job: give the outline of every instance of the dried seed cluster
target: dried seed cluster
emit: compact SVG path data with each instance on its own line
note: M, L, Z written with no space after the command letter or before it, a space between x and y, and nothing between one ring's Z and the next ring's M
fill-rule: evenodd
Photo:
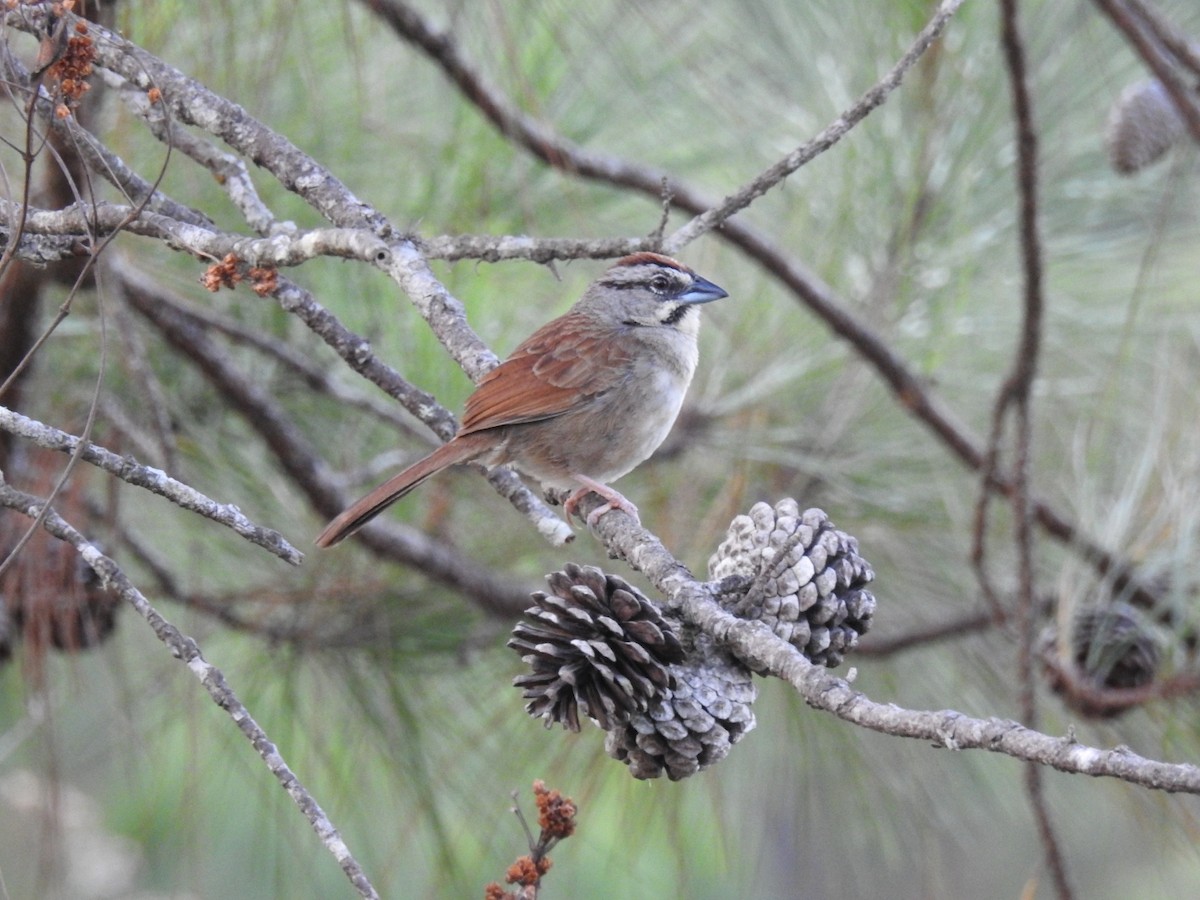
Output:
M59 118L66 118L77 107L83 96L91 87L88 80L94 72L95 49L92 38L87 34L88 28L86 21L78 21L75 26L76 33L67 39L65 52L48 68L48 76L58 83L63 101L55 112Z

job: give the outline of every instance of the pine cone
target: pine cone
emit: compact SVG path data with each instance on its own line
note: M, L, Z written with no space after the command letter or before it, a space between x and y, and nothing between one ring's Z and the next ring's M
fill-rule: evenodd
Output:
M94 571L81 559L73 548L39 530L0 578L0 658L0 662L10 654L18 641L23 640L39 649L48 646L67 652L76 652L96 646L108 638L115 629L117 612L121 604L120 598L105 589ZM7 554L5 548L16 542L12 529L25 526L13 515L8 523L0 524L0 560Z
M744 594L735 594L726 608L739 617L761 621L795 646L814 664L836 667L870 627L877 600L865 587L875 576L869 564L859 555L856 539L836 529L821 509L810 509L801 514L796 501L788 497L772 507L760 501L746 514L733 519L726 538L709 562L710 579L720 580L733 576L754 579Z
M1071 644L1073 657L1078 669L1096 684L1108 688L1132 688L1144 686L1155 679L1162 656L1163 647L1151 621L1142 611L1126 603L1117 602L1110 605L1083 609L1075 617Z
M1156 161L1186 134L1186 125L1162 83L1156 79L1128 85L1111 108L1107 125L1106 142L1111 165L1117 173L1127 175L1135 173Z
M750 670L714 644L707 635L696 634L685 663L669 666L674 683L645 711L633 714L626 724L610 729L605 742L606 753L628 765L634 778L651 779L666 773L672 782L687 777L723 759L733 745L756 725L751 706L757 695Z
M675 624L664 618L655 605L638 590L617 576L607 575L597 568L568 564L563 571L546 576L552 593L534 593L535 606L526 611L527 619L517 624L507 645L520 653L534 673L517 677L513 683L523 689L528 714L544 719L548 728L554 721L575 732L580 730L579 710L606 730L620 726L636 713L647 711L674 684L667 664L684 658Z

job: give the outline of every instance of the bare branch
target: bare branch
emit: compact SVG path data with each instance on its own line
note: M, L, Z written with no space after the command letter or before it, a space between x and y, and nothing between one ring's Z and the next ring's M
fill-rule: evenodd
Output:
M667 599L672 608L688 622L714 637L754 671L764 672L789 682L809 704L852 724L885 734L915 739L952 750L986 750L1073 774L1110 777L1156 790L1200 794L1200 767L1188 764L1173 764L1144 758L1123 747L1104 750L1079 743L1071 736L1058 738L1043 734L1012 721L996 718L978 719L950 710L933 711L905 709L893 703L879 703L852 689L847 681L811 664L798 650L762 623L740 619L725 611L715 598L718 585L697 582L655 537L622 512L609 512L599 518L595 531L611 552L645 575ZM599 498L589 497L581 505L584 514L603 505Z
M753 179L745 186L727 197L718 205L695 217L664 240L663 251L673 253L720 225L773 188L804 165L831 147L875 109L879 107L902 82L905 76L943 31L964 0L942 0L934 15L918 35L909 49L883 78L863 95L858 101L818 134Z
M1146 0L1125 0L1126 7L1139 18L1141 23L1166 50L1175 57L1179 64L1189 69L1195 77L1200 78L1200 49L1159 10Z
M326 849L333 855L361 897L377 898L378 894L325 812L292 770L269 737L242 703L219 669L205 660L196 642L182 633L162 616L137 589L117 564L56 513L49 509L42 525L50 534L72 545L100 579L103 587L129 603L148 623L158 638L189 670L201 683L213 701L224 710L251 743L260 757L306 818ZM43 503L37 498L11 488L0 478L0 505L34 518L42 511Z
M130 457L118 455L88 441L81 451L81 459L133 485L144 488L186 509L227 527L243 537L293 565L299 565L304 556L276 531L253 524L237 507L215 501L158 469L140 464ZM71 454L79 450L79 438L0 406L0 429L44 448Z
M160 303L161 287L131 267L110 262L107 270L115 289L123 292L130 306L152 325L219 390L229 407L239 413L261 438L280 465L321 514L332 518L348 501L323 458L265 388L252 379L212 340L203 323L189 317L182 306ZM528 606L528 593L523 587L496 576L453 549L414 528L378 520L360 533L363 542L380 554L415 567L435 579L458 590L495 615L510 616Z
M153 101L149 92L138 88L111 72L103 70L108 80L114 83L122 100L137 115L146 121L150 132L162 142L175 149L210 171L255 233L261 235L293 231L296 227L291 223L279 222L260 197L244 161L233 155L222 151L212 143L173 123L161 104Z
M231 254L250 265L280 267L296 266L315 258L325 256L377 262L389 252L386 244L369 232L359 229L327 228L276 234L262 239L221 232L212 227L183 222L155 212L144 211L138 216L132 207L105 204L99 205L77 204L72 207L60 210L31 209L26 212L26 229L27 233L72 237L76 241L84 241L89 235L104 236L122 229L132 233L157 239L171 247L201 258L216 260ZM0 215L15 215L19 213L14 204L0 198Z
M563 238L538 238L520 235L455 235L422 238L417 241L426 258L447 260L476 259L486 262L495 262L512 259L527 259L541 264L559 260L592 259L610 259L641 251L657 249L657 242L651 238L612 238L591 240Z
M1032 728L1037 724L1035 653L1036 630L1031 489L1031 396L1040 352L1044 304L1042 244L1038 228L1038 145L1027 78L1024 46L1019 29L1017 0L1001 0L1001 39L1010 80L1017 149L1017 180L1024 287L1021 336L1013 358L1012 369L999 391L993 416L997 441L1000 421L1011 404L1016 422L1012 500L1018 568L1017 624L1019 653L1017 671L1023 720ZM1061 848L1044 795L1040 768L1030 763L1024 772L1026 789L1058 896L1063 900L1073 897ZM993 471L983 472L983 492Z
M958 618L922 627L891 637L876 637L874 633L868 636L854 652L860 656L884 657L908 650L914 647L923 647L934 643L984 631L996 624L992 614L986 611L965 614Z
M13 231L5 225L0 225L0 244L6 251L12 247L11 258L39 268L65 260L87 256L89 251L84 243L76 236L54 236L39 234L31 234L21 228L19 239L14 246L12 242Z
M1184 121L1193 140L1200 144L1200 99L1176 69L1161 43L1154 27L1161 26L1161 15L1144 15L1148 5L1140 3L1130 3L1119 0L1094 0L1095 4L1124 35L1168 93ZM1189 64L1194 61L1189 50L1184 59Z

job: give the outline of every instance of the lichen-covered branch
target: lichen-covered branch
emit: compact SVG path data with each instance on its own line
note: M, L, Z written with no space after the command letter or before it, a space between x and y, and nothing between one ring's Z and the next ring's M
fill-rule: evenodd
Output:
M751 669L785 680L812 706L858 726L889 735L920 740L950 750L986 750L1073 774L1110 777L1156 790L1200 794L1200 766L1175 764L1144 758L1123 747L1106 750L1081 744L1073 736L1055 737L1032 730L1008 719L976 718L951 710L913 710L891 703L881 703L852 688L850 682L810 663L796 648L761 623L734 617L716 601L717 584L699 582L655 537L622 512L609 512L598 520L595 531L611 552L645 575L665 597L670 608L689 623L711 635ZM597 497L580 504L585 513L603 504Z
M145 619L158 638L203 686L213 702L225 711L252 745L269 770L305 816L327 850L333 855L359 895L365 898L377 898L378 894L329 817L293 771L267 734L252 716L217 667L205 660L198 645L163 617L134 585L119 566L53 510L48 510L42 526L51 534L72 545L99 578L103 587L125 600ZM14 489L0 478L0 505L33 518L42 510L42 502L37 498Z
M293 565L299 565L304 555L276 531L254 524L235 506L218 502L156 468L144 465L127 456L121 456L88 441L79 453L82 460L113 475L130 484L141 487L167 499L179 506L227 527L243 537ZM79 450L79 438L0 406L0 429L44 448L72 454Z

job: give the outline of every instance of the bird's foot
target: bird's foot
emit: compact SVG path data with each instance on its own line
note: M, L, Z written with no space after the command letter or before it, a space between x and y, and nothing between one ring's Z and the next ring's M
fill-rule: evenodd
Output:
M568 497L564 502L564 511L568 518L575 514L579 502L589 493L595 493L607 502L589 513L586 518L586 523L591 529L603 514L609 510L618 509L628 514L640 525L640 518L636 506L617 491L587 476L573 475L573 479L583 486Z

